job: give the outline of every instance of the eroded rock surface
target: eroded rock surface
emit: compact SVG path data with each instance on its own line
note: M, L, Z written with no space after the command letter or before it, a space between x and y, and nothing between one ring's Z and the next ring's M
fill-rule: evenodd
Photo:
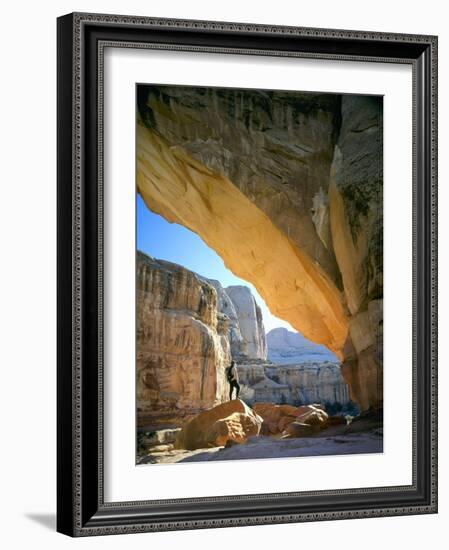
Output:
M182 449L193 450L202 448L215 447L224 445L229 441L233 441L239 443L244 443L250 436L259 434L262 423L262 419L246 405L243 401L236 399L221 404L200 413L187 423L177 435L175 443L175 449Z
M242 363L237 365L239 380L242 387L242 399L251 404L258 401L265 401L275 403L305 404L320 403L339 406L343 409L351 404L348 385L342 375L340 365L336 363L319 363L307 362L295 365L278 365L267 363Z
M272 403L255 403L253 407L256 414L263 418L262 433L274 435L279 434L290 437L300 437L309 435L313 432L319 431L327 427L328 423L328 415L319 404L296 407L289 405L276 405ZM304 425L309 426L309 428L304 428ZM291 429L288 427L293 424Z
M216 291L212 286L198 278L194 273L175 264L154 259L139 252L137 257L137 402L139 423L177 423L200 411L222 402L226 396L225 368L229 363L231 357L226 325L220 325Z
M267 359L267 348L265 332L261 310L254 298L249 288L245 286L230 286L226 288L227 294L233 302L235 309L242 338L242 342L240 352L232 355L236 356L240 355L245 357L257 359Z
M225 446L230 442L242 444L247 442L249 436L257 436L260 431L262 423L261 419L247 411L245 412L236 412L222 419L216 421L209 429L206 435L208 446Z
M351 396L363 410L382 407L382 315L376 317L372 310L382 311L383 284L382 279L382 99L377 97L181 87L142 86L139 92L138 152L137 177L139 191L149 208L173 222L180 223L199 234L221 257L235 274L253 283L274 314L286 320L308 339L327 346L345 362L342 371L350 387Z

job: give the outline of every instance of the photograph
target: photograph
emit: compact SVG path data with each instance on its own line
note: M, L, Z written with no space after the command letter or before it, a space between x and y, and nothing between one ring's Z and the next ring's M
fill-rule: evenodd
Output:
M404 550L439 550L447 546L449 513L449 439L437 424L449 387L449 369L444 367L444 336L449 330L449 249L443 242L449 231L449 184L449 167L438 153L449 149L447 117L449 84L449 41L447 3L414 6L380 0L370 9L358 0L310 2L225 2L169 0L161 3L90 0L84 4L63 1L6 4L1 96L5 156L2 161L2 360L1 548L33 550L172 549L189 550L276 550L287 541L304 548L389 550L397 538Z
M129 367L136 371L136 466L191 462L294 458L383 452L383 96L286 90L205 87L150 83L136 83L136 359Z

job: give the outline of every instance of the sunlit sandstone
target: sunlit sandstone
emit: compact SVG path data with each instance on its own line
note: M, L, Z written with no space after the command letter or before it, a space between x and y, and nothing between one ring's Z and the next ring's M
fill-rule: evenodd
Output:
M238 276L253 283L266 302L273 314L286 320L311 340L325 345L337 353L341 352L348 333L348 320L343 307L339 291L318 264L314 262L274 225L266 214L258 208L228 179L203 166L191 157L180 147L170 147L164 139L139 123L137 131L138 189L149 208L169 220L183 225L201 236L205 242L223 258L226 266Z
M364 410L381 407L383 370L382 343L383 252L382 187L382 101L374 97L295 94L288 92L161 87L153 87L139 102L140 119L137 130L137 186L148 206L170 221L179 223L197 232L210 247L216 250L235 274L254 284L274 314L288 321L308 338L335 351L342 360L342 373L350 387L351 398Z

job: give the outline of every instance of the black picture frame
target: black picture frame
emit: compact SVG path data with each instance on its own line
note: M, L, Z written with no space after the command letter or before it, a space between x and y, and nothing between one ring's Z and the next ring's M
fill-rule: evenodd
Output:
M354 518L429 513L437 513L437 135L437 37L432 36L305 28L76 13L60 17L57 22L58 38L57 78L58 82L58 201L57 290L58 312L58 401L57 531L72 536L79 536ZM257 55L289 56L411 64L413 71L413 233L413 316L413 484L408 486L271 494L151 501L133 502L105 503L103 497L102 459L103 392L102 333L103 297L102 247L103 239L102 216L102 124L103 46L112 43L118 47L154 47L192 51L221 51L228 55L246 53Z

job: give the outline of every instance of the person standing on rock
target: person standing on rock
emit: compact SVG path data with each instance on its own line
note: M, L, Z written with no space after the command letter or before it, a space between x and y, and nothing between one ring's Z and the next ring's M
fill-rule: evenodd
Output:
M229 399L232 400L233 389L236 388L236 399L238 399L239 394L240 390L240 386L238 382L238 375L237 370L235 366L235 361L232 361L230 366L226 368L226 377L230 387Z

